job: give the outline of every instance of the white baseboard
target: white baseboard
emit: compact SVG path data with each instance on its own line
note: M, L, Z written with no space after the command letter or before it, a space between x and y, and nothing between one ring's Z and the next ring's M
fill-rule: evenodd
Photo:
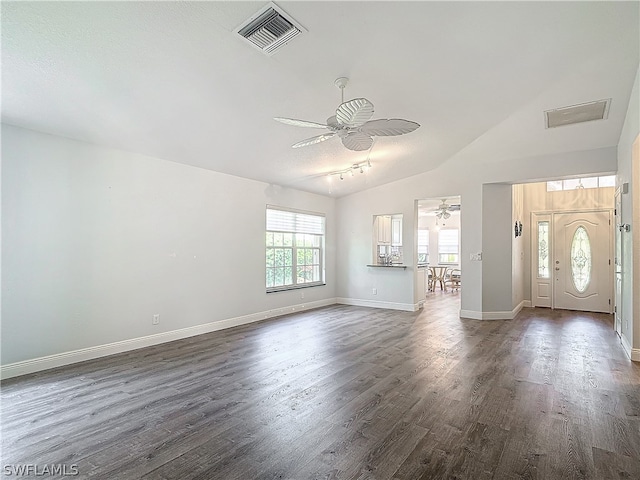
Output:
M460 318L464 318L480 320L510 320L516 317L517 315L525 305L525 301L523 301L511 311L495 311L483 312L468 310L460 310L459 314Z
M532 303L531 300L523 300L523 307L526 308L530 308L532 307Z
M0 378L5 379L71 364L159 344L225 329L283 315L338 303L335 298L328 299L285 307L232 318L142 337L65 352L0 366Z
M410 304L391 302L356 299L349 298L337 297L337 303L340 304L377 308L384 309L388 309L406 311L416 311L420 308L419 303L415 304Z
M623 348L631 360L635 362L640 362L640 348L632 348L628 340L623 333L620 337Z
M631 346L626 337L623 333L620 336L621 343L624 350L626 352L630 359L632 359L632 350Z

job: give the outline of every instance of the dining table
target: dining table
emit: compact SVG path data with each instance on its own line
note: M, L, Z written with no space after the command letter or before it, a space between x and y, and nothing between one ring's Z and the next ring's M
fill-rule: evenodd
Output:
M431 278L429 282L429 291L435 291L436 284L439 282L441 290L445 289L444 288L444 283L447 269L452 267L449 265L441 265L438 264L434 265L429 265L428 267L431 274Z

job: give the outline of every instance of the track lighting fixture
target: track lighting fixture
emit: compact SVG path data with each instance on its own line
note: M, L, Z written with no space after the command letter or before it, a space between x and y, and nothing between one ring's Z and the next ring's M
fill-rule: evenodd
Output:
M340 180L344 180L344 174L348 173L352 176L354 176L354 172L358 171L362 174L367 172L371 167L371 163L367 160L366 162L360 162L342 170L334 171L327 174L328 177L330 178L334 176L339 176Z

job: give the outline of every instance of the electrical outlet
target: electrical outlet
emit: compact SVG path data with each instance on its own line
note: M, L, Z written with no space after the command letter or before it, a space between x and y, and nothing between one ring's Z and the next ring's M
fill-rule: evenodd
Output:
M377 295L377 288L373 287L375 288L372 288L372 293L373 295Z
M301 292L300 298L303 299L304 299L304 292Z
M158 325L159 323L159 314L155 314L153 315L152 324L154 325Z

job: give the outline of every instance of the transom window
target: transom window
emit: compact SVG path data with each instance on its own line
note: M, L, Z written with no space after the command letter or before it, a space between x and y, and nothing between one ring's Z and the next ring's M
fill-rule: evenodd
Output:
M611 187L615 186L615 175L608 176L591 177L572 179L552 181L547 181L547 192L555 191L578 190L588 188L594 188Z
M324 254L325 215L287 210L277 207L267 206L266 215L266 286L267 292L271 292L304 287L323 285L324 269Z

